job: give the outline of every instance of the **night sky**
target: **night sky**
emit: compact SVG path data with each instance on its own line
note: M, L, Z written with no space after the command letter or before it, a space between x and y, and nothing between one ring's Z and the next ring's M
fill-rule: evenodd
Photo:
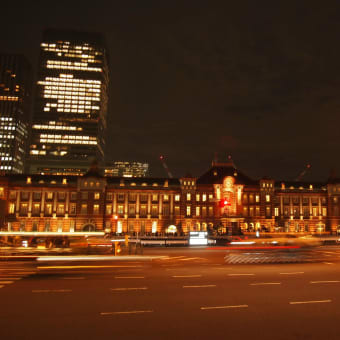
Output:
M305 179L326 180L331 171L340 171L340 46L340 1L260 1L203 1L149 0L108 1L27 1L23 2L5 1L1 6L0 52L21 53L27 55L35 70L43 28L58 28L101 32L105 34L110 55L111 83L109 116L108 160L132 160L149 162L152 176L166 177L166 173L159 162L159 155L164 154L173 176L182 176L189 173L197 177L209 168L216 151L221 162L231 154L237 167L253 178L267 176L277 179L295 179L308 162L313 166Z

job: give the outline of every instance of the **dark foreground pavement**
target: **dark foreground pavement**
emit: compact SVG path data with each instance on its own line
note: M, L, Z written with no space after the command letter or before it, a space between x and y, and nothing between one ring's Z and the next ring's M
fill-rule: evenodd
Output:
M38 263L34 262L0 262L0 339L210 339L340 339L340 248L320 248L324 259L318 263L233 265L225 264L223 260L225 252L197 248L147 249L145 255L166 255L166 257L146 261L136 258L131 261L70 261Z

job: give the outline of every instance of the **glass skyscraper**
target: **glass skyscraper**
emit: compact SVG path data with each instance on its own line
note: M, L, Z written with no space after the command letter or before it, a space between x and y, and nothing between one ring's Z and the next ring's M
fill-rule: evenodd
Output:
M95 160L101 165L104 159L109 79L108 58L102 34L71 31L45 30L40 48L40 56L38 68L38 76L34 107L30 151L30 173L77 175L85 173L88 169L91 162Z
M25 172L25 160L28 147L28 132L30 116L30 100L31 78L31 69L30 65L24 56L20 55L0 54L0 173L21 173Z

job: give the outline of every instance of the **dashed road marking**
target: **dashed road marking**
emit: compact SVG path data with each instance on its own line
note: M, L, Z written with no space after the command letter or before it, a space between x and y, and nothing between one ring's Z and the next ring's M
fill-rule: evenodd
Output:
M171 277L175 278L189 278L202 277L202 275L175 275Z
M253 276L256 274L250 273L242 273L238 274L228 274L228 276Z
M115 276L115 279L143 279L146 277L142 276Z
M32 290L32 293L59 293L72 292L72 290L70 289L56 289L54 290Z
M246 308L249 306L247 305L232 305L228 306L220 306L204 307L200 307L201 310L206 310L219 309L223 309L240 308Z
M329 300L323 300L307 301L296 301L290 302L288 303L294 305L297 304L306 304L321 303L328 303L332 301L333 300L327 299Z
M255 286L268 285L281 285L281 282L263 282L261 283L250 283L249 285Z
M141 290L146 290L149 288L145 287L131 287L127 288L111 288L112 291L126 291Z
M283 272L278 274L283 275L291 275L300 274L304 274L304 272Z
M216 285L190 285L186 286L183 286L183 288L205 288L216 287Z
M101 312L100 315L105 316L109 315L126 314L134 314L147 313L151 313L154 311L152 310L138 310L140 311L136 310L138 311L128 311L112 312Z
M328 262L324 262L324 264L331 265L335 264L334 263Z
M310 281L311 284L326 283L339 283L340 281L338 280L325 280L323 281Z

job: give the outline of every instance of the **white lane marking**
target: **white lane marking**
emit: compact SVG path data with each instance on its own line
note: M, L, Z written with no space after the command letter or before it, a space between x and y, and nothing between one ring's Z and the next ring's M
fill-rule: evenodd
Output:
M15 281L0 281L0 285L9 284L11 284Z
M304 274L304 272L283 272L278 274L283 275L291 275L300 274Z
M203 259L205 258L197 257L193 257L191 258L183 258L178 260L183 261L185 261L197 259Z
M333 265L335 263L327 262L322 262L325 264L329 265Z
M326 281L326 280L324 281L310 281L311 284L324 283L339 283L340 281L338 280L330 280Z
M199 288L212 287L216 287L216 285L190 285L188 286L183 286L183 288Z
M146 277L142 276L115 276L115 279L143 279Z
M228 306L221 306L205 307L200 307L201 310L207 310L218 309L222 309L239 308L246 308L249 306L247 305L232 305Z
M175 275L171 277L175 278L191 278L202 277L202 275Z
M243 273L239 274L228 274L228 276L253 276L256 274L250 273Z
M305 304L320 303L328 303L332 301L333 300L328 299L330 300L323 300L307 301L298 301L288 302L293 305L298 304Z
M57 293L72 292L72 290L70 289L57 289L55 290L32 290L32 293Z
M85 279L85 277L64 277L61 279L70 280L78 280Z
M266 285L281 285L281 282L263 282L261 283L250 283L249 285L255 286Z
M154 311L152 310L140 310L138 311L129 311L113 312L102 312L99 314L103 316L108 315L125 314L130 314L147 313L151 313Z
M146 290L149 288L145 287L137 287L133 288L111 288L112 291L124 291L139 290Z

